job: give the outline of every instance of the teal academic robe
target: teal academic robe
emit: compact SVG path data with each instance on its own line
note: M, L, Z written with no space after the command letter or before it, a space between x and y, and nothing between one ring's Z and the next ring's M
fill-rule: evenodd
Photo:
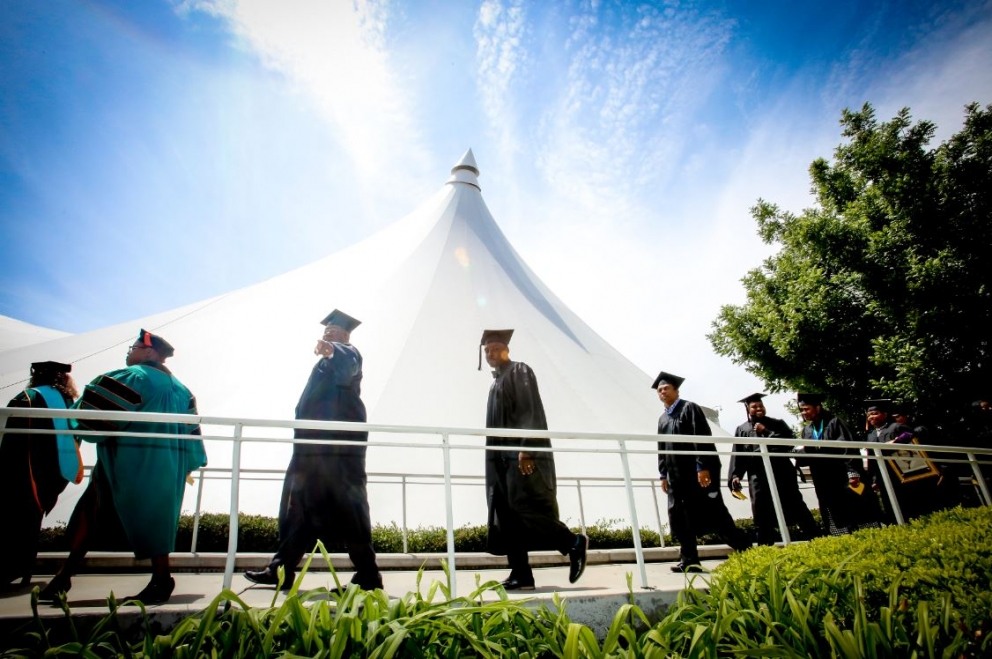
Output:
M76 429L104 432L167 433L176 437L102 436L86 435L79 438L97 443L97 462L112 494L113 503L132 549L138 559L166 555L174 550L180 512L188 474L206 464L206 456L198 424L133 422L76 419L73 424ZM103 374L88 384L73 408L93 410L196 414L195 397L164 365L148 362Z

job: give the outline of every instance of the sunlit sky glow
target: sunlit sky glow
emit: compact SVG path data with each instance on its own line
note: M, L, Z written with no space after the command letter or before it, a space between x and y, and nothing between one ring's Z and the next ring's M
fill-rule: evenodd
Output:
M0 259L0 315L75 333L144 316L265 280L356 242L408 213L443 184L453 163L471 146L479 165L484 199L512 243L538 276L602 336L649 374L663 368L687 376L684 395L725 409L724 428L741 421L733 402L762 384L711 350L705 336L721 305L743 301L742 276L770 252L757 238L748 210L759 197L796 211L809 204L807 166L839 144L840 110L872 102L884 120L903 107L938 124L941 139L960 129L965 103L992 103L992 2L699 2L310 2L301 0L67 1L8 0L0 5Z

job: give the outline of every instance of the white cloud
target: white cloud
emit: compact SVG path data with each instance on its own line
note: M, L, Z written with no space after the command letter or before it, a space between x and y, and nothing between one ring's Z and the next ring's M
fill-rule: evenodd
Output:
M519 130L515 116L516 112L510 92L515 77L526 64L527 54L523 44L527 19L522 0L512 0L506 5L497 0L484 0L480 6L473 31L476 43L477 78L476 89L482 100L482 108L494 136L500 156L505 161L510 161L521 150L517 139Z
M224 0L208 4L199 2L198 6L229 19L234 33L252 48L268 66L296 82L300 90L314 99L323 115L336 130L337 137L358 179L365 182L363 194L355 195L370 201L369 215L380 214L384 207L395 213L398 203L407 203L411 196L422 193L423 185L415 173L428 171L431 160L419 126L413 121L415 104L407 82L396 73L387 42L387 33L390 17L388 2L325 2L317 0L287 0L275 3L264 0ZM391 179L389 186L382 186L384 171L401 171L409 174ZM387 200L394 203L375 204Z

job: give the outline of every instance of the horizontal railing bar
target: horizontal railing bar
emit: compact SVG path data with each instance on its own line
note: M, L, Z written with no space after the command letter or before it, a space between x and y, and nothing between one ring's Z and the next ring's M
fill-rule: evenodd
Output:
M487 437L498 431L498 437L515 438L536 438L615 441L628 440L657 442L660 435L641 433L602 433L583 431L568 431L472 428L394 425L336 421L259 419L163 413L131 412L112 412L96 410L63 410L43 408L20 408L0 407L0 418L9 417L69 418L181 423L187 425L234 426L240 423L243 427L357 431L392 433L469 436ZM734 444L745 438L749 444L783 446L810 446L810 439L792 438L711 436L706 440L718 444ZM992 448L960 446L947 446L899 444L900 449L918 446L917 450L968 452L984 455L992 455ZM831 448L879 448L878 443L853 440L829 440ZM700 436L684 435L664 435L664 441L687 442L696 443ZM282 442L312 442L308 440L271 437L256 438L242 437L243 441L256 440ZM232 439L227 437L214 437L219 440ZM528 450L539 450L539 447L528 447ZM491 449L506 447L485 447Z

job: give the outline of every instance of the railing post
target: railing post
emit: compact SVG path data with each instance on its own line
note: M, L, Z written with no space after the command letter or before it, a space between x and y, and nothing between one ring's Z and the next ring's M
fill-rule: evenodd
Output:
M896 522L900 525L906 524L892 483L888 467L883 458L881 449L873 447L872 449L874 453L876 462L884 484L886 489L886 493L889 499Z
M586 534L587 529L585 521L584 506L581 485L581 479L577 478L576 481L576 485L578 497L580 520L581 533Z
M665 529L661 520L660 508L658 500L657 491L654 480L652 479L649 484L656 515L656 520L658 525L660 538L660 545L662 548L666 547L665 536Z
M407 478L405 474L401 478L402 519L402 549L403 553L408 553L408 539L407 516Z
M448 557L449 596L452 600L457 597L455 554L455 544L453 528L453 502L452 479L450 459L450 443L448 433L442 433L442 445L444 469L446 518L446 526Z
M776 481L773 471L767 444L760 443L759 446L762 461L765 471L767 483L772 500L774 510L782 539L784 545L788 546L791 542L791 536L786 522ZM752 497L755 495L751 492Z
M204 475L203 469L200 469L198 484L197 494L193 525L191 544L191 553L196 555L197 551L198 534L202 502Z
M243 432L243 424L239 422L235 424L232 455L231 498L229 525L229 538L228 549L223 580L223 588L230 589L236 560L238 528L240 473L241 440Z
M641 588L649 588L648 584L643 552L640 535L640 529L637 517L633 488L625 440L619 440L620 454L624 478L626 493L627 493L632 529L632 538L634 545L636 560L640 576Z
M990 497L990 492L977 460L974 454L970 452L966 454L971 465L975 479L979 486L980 491L983 497L984 497L985 505L992 505L992 497Z

